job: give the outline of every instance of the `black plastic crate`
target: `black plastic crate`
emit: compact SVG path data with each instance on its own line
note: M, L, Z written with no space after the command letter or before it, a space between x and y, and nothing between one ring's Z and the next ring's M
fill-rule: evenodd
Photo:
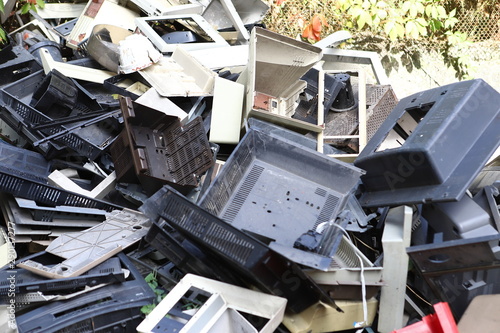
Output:
M165 256L181 271L185 274L190 273L221 281L232 284L241 285L242 281L219 259L209 256L197 246L183 237L174 229L163 223L161 225L155 222L151 227L144 239L148 243L155 249Z
M188 239L199 245L202 249L222 260L245 280L266 292L289 299L287 305L292 312L300 312L317 302L321 300L335 307L334 301L302 271L298 265L271 249L263 243L251 236L237 229L201 208L173 190L166 186L162 188L163 197L161 201L159 215L180 232Z
M64 301L52 302L16 316L16 321L19 332L39 333L52 332L98 332L135 333L137 325L143 320L144 316L140 310L142 306L152 304L155 296L153 291L125 254L121 253L118 256L124 268L130 271L130 275L128 279L121 283L109 285Z
M136 94L132 91L127 90L130 86L136 83L142 84L146 87L150 87L149 83L137 72L129 74L119 74L104 80L103 86L113 92L113 93L121 95L125 97L130 97L133 101L141 96Z
M71 206L102 209L109 212L115 209L122 209L122 207L100 200L91 198L56 187L21 176L18 172L14 172L11 170L3 170L0 167L0 191L8 193L14 196L32 200L42 205L51 206Z
M45 75L43 71L39 71L8 85L4 86L1 91L3 111L0 116L15 129L19 130L22 128L29 140L33 143L47 137L61 132L76 124L74 123L69 125L65 124L52 126L37 130L31 128L40 124L49 124L55 120L30 106L33 94L43 82ZM51 141L62 147L67 147L90 159L95 159L113 142L119 132L104 122L100 122L76 129L68 133L53 139ZM80 91L79 98L70 115L71 116L80 115L94 111L100 106L90 96L86 95L86 91ZM90 101L91 105L91 109L81 101ZM9 115L3 116L4 111Z
M34 56L21 46L15 46L9 51L3 52L2 62L0 65L0 87L17 81L25 77L42 69L42 68L36 61Z
M0 169L15 175L39 182L48 182L48 177L51 171L51 163L46 160L41 154L25 149L10 145L0 140Z

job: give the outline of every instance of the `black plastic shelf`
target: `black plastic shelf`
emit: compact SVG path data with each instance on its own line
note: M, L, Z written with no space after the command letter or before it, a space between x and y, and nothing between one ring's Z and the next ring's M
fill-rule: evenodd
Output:
M41 154L25 149L10 145L0 140L0 170L17 175L18 176L35 181L42 182L46 182L51 171L51 163L46 160Z
M21 176L18 172L14 172L11 170L5 170L0 167L0 191L8 193L14 196L32 200L42 205L51 206L70 206L102 209L109 212L115 209L122 209L124 208L101 200L91 198L56 187Z
M0 66L0 87L16 81L42 69L42 68L36 61L33 55L21 46L14 46L10 51L2 52L2 58Z

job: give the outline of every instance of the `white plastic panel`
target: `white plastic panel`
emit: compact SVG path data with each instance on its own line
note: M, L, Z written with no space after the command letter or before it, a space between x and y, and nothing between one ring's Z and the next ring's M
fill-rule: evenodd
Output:
M89 0L84 10L80 16L75 26L67 38L67 45L71 48L76 49L80 47L80 44L89 38L92 32L93 27L98 24L110 24L134 31L135 27L134 20L140 14L121 6L110 0Z
M382 242L384 257L382 277L385 284L381 290L378 330L381 333L388 333L403 327L403 318L409 257L405 250L410 245L412 216L413 212L411 208L407 206L401 206L390 209L386 219L382 238Z
M182 279L156 307L141 323L137 328L139 333L152 332L162 319L193 286L212 295L198 311L184 326L178 333L223 332L243 332L239 329L245 329L244 332L250 332L271 333L277 328L282 320L287 300L283 298L209 279L191 274L187 274ZM243 312L269 320L258 332L239 312ZM231 321L236 323L237 330L231 330L229 326Z
M78 276L131 245L141 239L147 232L151 223L149 219L142 214L131 210L125 210L121 211L115 210L107 215L106 221L84 231L69 233L62 235L53 241L45 251L66 259L65 261L52 267L47 267L39 263L32 260L27 260L18 264L18 266L26 269L43 276L51 278L58 278Z
M209 142L236 144L240 141L240 132L243 108L244 86L238 83L223 78L215 77L214 92L214 96L212 108L212 112Z

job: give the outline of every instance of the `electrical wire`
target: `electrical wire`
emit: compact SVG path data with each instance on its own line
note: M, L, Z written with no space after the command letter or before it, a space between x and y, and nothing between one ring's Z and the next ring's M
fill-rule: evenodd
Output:
M417 297L421 300L428 305L432 307L433 305L417 293L407 284L406 287L408 289Z
M362 289L362 294L363 316L363 322L356 322L354 323L354 327L362 327L362 325L366 325L368 321L368 314L366 294L366 285L364 273L364 266L362 258L355 252L354 252L360 263L360 277ZM340 229L348 239L352 244L352 240L348 232L341 226L337 224L330 222L330 225L332 225Z

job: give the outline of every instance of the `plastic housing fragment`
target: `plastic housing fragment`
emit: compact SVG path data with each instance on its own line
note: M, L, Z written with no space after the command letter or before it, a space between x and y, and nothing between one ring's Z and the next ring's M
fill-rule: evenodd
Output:
M159 216L181 233L186 238L196 244L204 251L214 256L232 268L234 272L239 274L242 279L266 292L287 298L289 310L296 313L301 311L320 300L341 311L335 304L334 300L311 280L302 270L299 266L271 249L263 243L245 232L239 230L199 207L167 186L162 188L162 198L159 204Z
M219 332L248 332L271 333L278 327L283 317L287 300L283 298L205 278L187 273L182 279L167 295L137 328L138 332L149 332L162 329L166 331L180 324L174 319L165 319L187 292L194 288L198 289L210 295L206 301L190 319L183 325L178 333ZM253 315L261 328L259 329L252 324L252 320L246 319L241 312Z
M186 50L194 50L207 48L228 46L228 43L224 39L202 16L194 14L181 14L177 15L172 15L148 17L140 17L135 19L136 26L145 36L149 38L154 45L163 53L168 53L173 52L177 47L181 47ZM173 32L183 31L192 32L198 35L202 41L193 43L168 43L151 27L156 22L174 25L177 23L185 27L185 30L178 30Z
M121 267L120 261L117 257L112 257L81 275L77 277L54 279L45 278L24 269L17 269L14 274L7 268L0 269L0 277L3 281L7 281L10 275L14 275L16 281L15 288L15 292L22 294L37 292L69 292L84 288L86 286L92 287L104 283L117 283L125 281L126 277ZM0 285L0 296L7 297L9 292L9 285ZM39 258L48 254L43 251L22 259L23 260L29 258Z
M135 332L135 328L144 319L140 309L144 306L152 303L156 296L151 288L146 282L140 273L124 253L119 253L118 256L124 269L130 271L130 275L124 282L108 285L68 300L51 302L21 314L16 314L16 322L20 332L131 332Z
M500 234L498 234L471 238L446 241L414 246L407 248L407 252L415 266L423 277L426 283L425 288L419 288L429 300L447 301L456 318L460 318L473 298L478 295L487 294L500 294L500 254L492 250L492 246L499 246Z
M165 184L169 184L181 191L188 191L198 185L198 178L214 164L212 153L200 117L194 119L183 126L178 118L134 102L129 98L122 98L120 100L125 127L117 141L111 148L111 154L113 158L118 182L130 182L134 183L137 178L147 192L151 195Z
M131 210L125 210L121 211L115 210L107 215L106 221L84 231L64 234L53 241L46 250L48 252L66 259L61 263L51 267L45 266L32 260L28 260L18 263L18 266L31 271L37 274L51 278L55 278L72 277L80 275L141 239L146 234L151 223L149 219L142 214Z
M500 93L480 79L459 82L421 92L402 99L353 163L368 172L362 179L366 191L359 201L366 207L395 206L403 204L454 201L459 200L498 146L500 142Z
M314 129L313 125L289 118L294 114L299 95L306 86L306 82L299 79L321 59L322 53L321 49L306 43L292 39L264 29L257 27L252 30L250 41L249 56L249 62L245 71L239 78L237 82L245 84L246 88L246 93L244 115L247 118L251 116L273 119L274 121L297 127L303 126ZM316 128L315 132L320 131Z
M289 259L316 269L327 270L330 266L342 237L339 228L331 227L330 234L324 229L318 249L312 252L294 248L295 241L308 231L316 231L320 225L327 225L334 222L346 203L349 194L353 192L363 171L348 164L326 156L289 140L251 129L244 137L226 162L223 168L200 201L200 206L238 229L250 232L256 236L269 240L269 246Z

